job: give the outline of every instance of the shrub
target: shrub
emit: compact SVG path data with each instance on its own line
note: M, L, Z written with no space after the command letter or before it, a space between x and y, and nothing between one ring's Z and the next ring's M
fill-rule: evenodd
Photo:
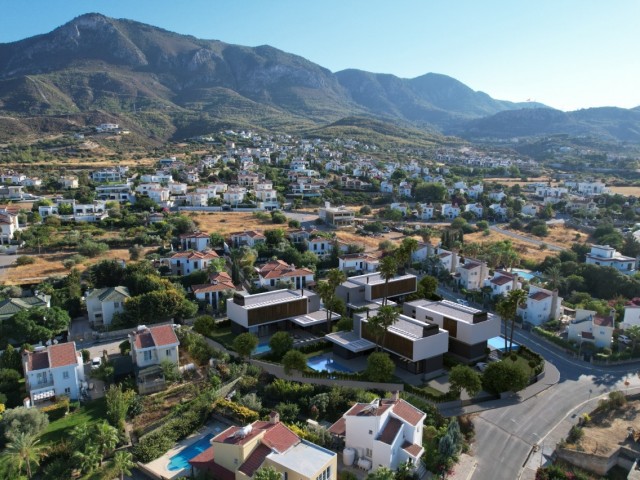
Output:
M204 315L196 318L193 325L193 330L202 335L207 336L211 335L215 328L215 320L212 316Z
M83 362L85 363L89 362L90 358L90 351L86 349L82 349L81 351L82 357Z
M580 442L584 436L584 431L582 427L575 425L573 426L572 426L567 437L567 442L570 443L576 444Z
M125 340L119 344L119 349L122 356L124 356L128 355L131 350L131 345L129 340Z
M35 258L30 256L22 255L24 256L19 256L16 260L16 265L20 266L27 265L35 263Z
M279 359L283 357L293 346L293 340L288 332L280 331L282 332L277 332L271 337L269 341L269 345L274 356Z
M95 242L91 240L83 240L78 246L78 251L81 255L92 258L97 256L108 251L109 247L106 243L100 242Z

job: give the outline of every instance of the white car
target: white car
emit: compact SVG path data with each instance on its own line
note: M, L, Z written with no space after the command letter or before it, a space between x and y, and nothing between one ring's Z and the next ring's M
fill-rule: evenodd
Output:
M619 335L618 337L618 341L623 344L627 345L631 343L631 339L628 336L624 335Z
M488 365L486 362L478 362L475 366L475 368L479 370L480 372L484 372L486 369Z
M456 298L456 303L457 303L464 306L469 306L469 302L467 300L458 298L457 300Z
M91 362L91 369L94 370L99 368L102 362L102 361L101 357L94 357Z

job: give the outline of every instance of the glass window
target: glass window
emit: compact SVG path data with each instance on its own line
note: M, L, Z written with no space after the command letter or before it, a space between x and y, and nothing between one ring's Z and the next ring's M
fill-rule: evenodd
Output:
M68 371L64 371L63 374L63 379L68 379L69 377L69 373Z

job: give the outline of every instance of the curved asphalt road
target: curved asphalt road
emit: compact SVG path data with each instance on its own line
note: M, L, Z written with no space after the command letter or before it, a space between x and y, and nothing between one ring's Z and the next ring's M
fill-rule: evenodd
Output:
M477 466L470 478L477 480L513 480L517 478L533 478L531 470L522 471L534 444L542 445L544 453L551 453L555 447L556 438L545 438L554 428L565 420L568 414L589 400L617 389L625 388L624 381L628 380L631 387L640 385L640 381L635 374L638 367L634 365L617 366L608 368L595 367L585 362L568 358L560 351L553 346L548 346L528 332L517 331L513 338L518 342L541 354L560 371L560 383L521 403L482 412L475 419L476 438L474 444L474 449Z

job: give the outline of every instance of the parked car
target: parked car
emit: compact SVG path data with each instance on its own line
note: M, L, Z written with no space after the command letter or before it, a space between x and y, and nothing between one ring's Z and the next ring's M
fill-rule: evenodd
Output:
M467 300L458 298L457 300L456 298L456 303L457 303L464 306L469 306L469 302Z
M631 343L631 339L628 336L624 335L619 335L618 338L618 342L627 345Z
M94 357L91 362L91 369L93 370L98 369L101 365L102 361L101 357Z
M484 372L486 369L488 365L486 362L478 362L475 366L475 368L479 370L480 372Z

